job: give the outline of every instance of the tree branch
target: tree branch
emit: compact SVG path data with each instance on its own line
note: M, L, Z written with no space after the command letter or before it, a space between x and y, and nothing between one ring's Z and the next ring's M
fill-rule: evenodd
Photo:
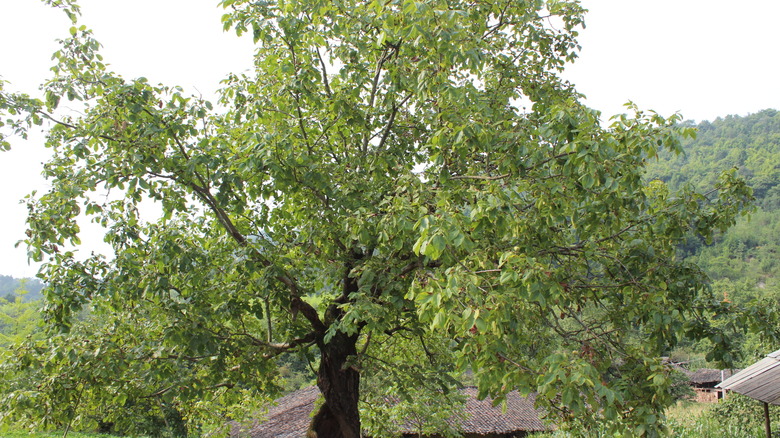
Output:
M452 176L452 179L459 180L464 179L483 180L490 181L503 179L509 177L510 175L509 173L501 175L495 176L466 175L456 176Z
M318 47L315 47L315 50L322 69L322 76L325 89L327 96L329 97L333 96L329 86L329 82L327 77L327 73L326 66L323 59L321 55Z
M371 116L371 112L373 109L375 102L379 81L384 63L390 58L391 51L386 48L376 65L374 77L372 81L372 87L370 95L366 117L366 124L370 126ZM362 152L366 153L368 149L368 144L370 139L368 131L363 135Z

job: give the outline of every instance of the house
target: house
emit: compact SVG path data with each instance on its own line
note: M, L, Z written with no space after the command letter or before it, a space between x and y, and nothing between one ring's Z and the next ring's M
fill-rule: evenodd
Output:
M690 383L696 394L695 401L709 403L716 402L724 398L725 394L724 390L715 386L740 370L728 369L723 370L702 368L694 372L690 376Z
M541 421L541 411L534 408L535 396L523 397L515 391L507 394L505 408L500 404L494 407L490 399L478 400L476 387L466 387L461 390L466 400L462 418L453 418L451 424L462 431L464 438L519 438L533 432L551 430L552 428ZM234 426L230 436L234 438L297 438L304 437L319 393L319 389L313 386L292 393L277 400L274 406L269 409L264 422L260 422L241 428ZM404 437L413 437L417 436L409 426L401 426L400 435Z

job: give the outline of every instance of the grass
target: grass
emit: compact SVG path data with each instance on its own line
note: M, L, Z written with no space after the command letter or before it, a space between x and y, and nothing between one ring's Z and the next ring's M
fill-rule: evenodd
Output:
M763 426L758 425L747 427L738 423L730 422L728 418L719 417L711 413L714 404L689 402L681 402L667 411L668 423L671 430L671 436L683 438L752 438L764 436Z
M667 425L669 429L668 436L678 438L750 438L763 437L765 433L762 425L751 426L747 427L743 424L715 415L712 411L715 404L690 402L681 402L667 410ZM566 432L559 431L555 432L532 434L532 438L574 438L572 434ZM598 431L594 431L591 436L604 437L608 435Z
M700 403L688 401L680 401L675 405L666 410L666 414L668 420L682 427L692 427L701 422L711 409L712 405L705 403Z
M63 438L63 432L38 432L16 431L1 431L0 436L3 438ZM88 433L69 432L66 438L117 438L112 435Z
M0 438L63 438L64 431L44 432L33 432L26 430L12 429L0 427ZM84 433L71 431L67 434L67 438L118 438L117 436L105 434L93 433Z

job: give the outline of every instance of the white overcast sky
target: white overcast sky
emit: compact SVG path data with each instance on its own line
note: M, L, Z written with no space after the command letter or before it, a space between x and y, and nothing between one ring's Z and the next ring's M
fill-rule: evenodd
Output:
M666 116L679 111L685 118L701 121L731 114L746 115L767 108L780 109L780 27L776 24L780 13L779 0L582 0L590 12L579 40L582 46L580 59L564 74L587 98L588 104L609 116L623 111L622 105L630 99L644 109L653 109ZM127 78L145 76L152 82L183 86L191 92L211 95L228 72L240 72L251 67L252 42L222 31L217 0L81 0L83 16L81 22L94 30L97 39L104 45L103 54L114 70ZM47 77L51 54L57 49L56 38L66 36L70 24L61 12L49 9L36 0L0 0L0 76L9 83L8 90L34 92ZM27 142L15 141L12 151L0 153L0 275L33 276L38 266L28 264L24 246L14 250L14 244L24 237L26 208L18 201L34 189L45 190L46 184L39 176L46 152L39 137ZM100 236L87 236L84 242L94 247Z

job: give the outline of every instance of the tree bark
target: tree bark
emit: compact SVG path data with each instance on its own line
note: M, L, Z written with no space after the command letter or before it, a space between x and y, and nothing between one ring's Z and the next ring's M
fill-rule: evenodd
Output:
M358 409L360 374L358 370L348 364L348 359L357 355L357 335L349 335L339 332L331 338L330 342L326 344L320 342L321 360L318 372L317 384L325 400L311 421L308 433L308 438L360 438L360 419Z
M356 262L366 256L363 252L352 250L344 266L342 286L342 294L326 309L323 323L316 341L320 351L320 363L318 373L317 384L325 401L311 420L307 438L361 438L360 418L358 409L360 376L359 371L348 362L351 358L356 358L358 334L347 334L338 330L326 344L325 337L329 328L345 315L339 305L349 302L351 295L359 290L357 278L350 276Z

